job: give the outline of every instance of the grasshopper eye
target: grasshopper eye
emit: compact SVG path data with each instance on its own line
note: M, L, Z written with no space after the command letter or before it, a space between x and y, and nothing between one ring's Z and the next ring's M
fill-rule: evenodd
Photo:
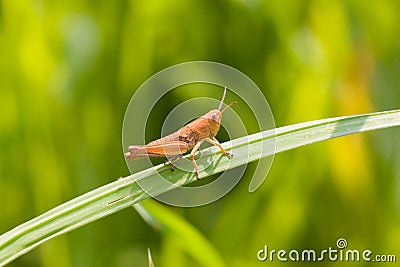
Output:
M218 117L217 114L213 114L212 117L212 118L214 121L218 121Z

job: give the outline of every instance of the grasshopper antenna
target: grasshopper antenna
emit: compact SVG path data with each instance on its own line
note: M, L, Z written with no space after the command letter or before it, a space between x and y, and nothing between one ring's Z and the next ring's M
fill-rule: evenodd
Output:
M231 103L224 108L221 112L222 113L227 109L237 103L237 101L235 101Z
M226 93L226 85L224 88L224 92L220 103L218 109L219 110L220 110L224 101Z

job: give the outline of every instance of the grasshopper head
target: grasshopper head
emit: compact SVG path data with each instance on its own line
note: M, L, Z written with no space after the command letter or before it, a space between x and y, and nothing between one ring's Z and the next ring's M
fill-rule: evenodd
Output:
M222 113L228 108L237 103L236 100L225 107L222 111L218 109L209 111L209 112L202 116L205 118L210 119L215 122L219 124L221 123L222 117Z
M228 108L237 103L236 101L235 101L231 103L221 110L222 105L224 101L226 93L226 86L224 89L224 93L219 105L218 109L212 110L207 113L201 117L208 119L210 124L210 130L212 135L215 136L216 133L218 132L219 128L222 118L222 113Z
M210 119L214 121L219 124L221 123L222 116L222 112L219 110L212 110L210 111L203 116L204 117L208 119Z
M224 89L224 92L218 108L217 110L212 110L205 115L205 117L209 118L218 123L219 125L220 123L222 118L222 114L227 108L233 106L231 105L238 103L235 101L231 103L227 106L221 111L221 108L225 98L226 94L226 86Z
M237 103L236 100L225 107L222 111L218 109L214 110L212 110L207 113L202 117L204 117L208 119L211 119L219 124L221 123L222 115L223 112L228 108Z
M204 117L208 118L206 119L211 119L219 125L221 122L222 117L222 113L228 108L237 103L236 101L233 102L228 105L221 111L221 108L225 98L226 92L226 88L225 86L223 95L219 105L218 109L209 111L208 113L203 116Z

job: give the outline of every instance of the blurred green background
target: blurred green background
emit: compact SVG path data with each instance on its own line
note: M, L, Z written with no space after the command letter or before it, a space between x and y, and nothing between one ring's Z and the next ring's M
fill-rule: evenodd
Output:
M267 1L255 0L207 1L161 0L139 1L52 1L46 0L24 1L2 0L0 7L0 234L54 207L99 186L129 174L122 155L121 130L125 109L136 88L150 76L166 67L187 61L202 60L221 62L241 70L256 82L268 100L274 113L277 126L316 119L399 108L400 98L400 1ZM267 244L271 249L324 249L334 247L338 238L346 238L351 249L370 249L376 253L400 255L400 129L394 128L370 133L355 135L305 147L277 155L267 180L259 191L249 194L247 190L251 176L245 176L237 187L223 199L204 207L187 209L165 206L199 230L217 250L227 266L285 266L289 263L258 262L256 253ZM153 229L144 222L134 209L128 209L49 241L13 262L10 266L147 266L147 247L151 248L155 266L202 266L178 245L175 237ZM174 94L174 105L191 96ZM317 266L344 266L341 262L323 262ZM164 101L162 107L166 112L172 109L171 102ZM158 130L162 123L160 119L153 124ZM351 266L364 266L365 263L350 263ZM155 131L153 137L159 137L159 131Z

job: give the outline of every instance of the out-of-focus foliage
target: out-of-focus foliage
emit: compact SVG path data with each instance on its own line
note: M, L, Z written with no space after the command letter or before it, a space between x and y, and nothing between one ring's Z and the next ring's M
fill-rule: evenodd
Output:
M146 79L156 72L171 65L192 60L210 60L230 65L244 72L257 83L270 103L278 126L320 118L399 108L400 98L400 25L398 21L400 1L367 2L363 1L261 1L254 0L210 1L159 0L139 1L39 1L0 1L0 149L0 229L1 233L63 202L128 173L122 154L121 129L125 108L135 89ZM257 260L256 253L266 244L273 249L324 249L334 245L338 238L346 238L350 248L369 249L380 254L396 254L400 248L400 187L400 153L399 128L352 136L306 147L277 156L267 181L260 190L252 194L247 193L250 176L246 177L232 192L219 201L205 207L186 209L168 207L197 228L215 247L227 266L266 266ZM200 266L197 262L184 253L172 236L152 230L132 208L45 243L9 266L146 266L149 246L156 266ZM166 112L189 96L182 93L173 95L172 101L164 101L159 109ZM156 129L152 138L158 138L163 117L151 121L148 127ZM342 262L324 263L330 266L342 266ZM269 266L285 266L274 260ZM247 168L250 175L255 166L251 165Z

